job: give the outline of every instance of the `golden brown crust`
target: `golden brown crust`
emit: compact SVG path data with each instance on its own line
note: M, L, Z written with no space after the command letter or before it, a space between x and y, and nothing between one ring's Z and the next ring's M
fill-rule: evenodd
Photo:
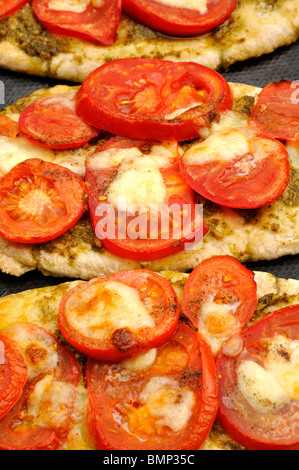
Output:
M63 296L71 289L79 285L81 281L76 281L59 285L26 291L0 298L0 332L12 324L19 321L35 323L55 335L61 341L69 347L60 333L57 321L59 304ZM290 305L299 303L299 280L287 280L279 279L266 272L254 273L258 288L259 306L251 322L256 321L270 312ZM73 415L75 424L69 433L65 448L69 450L84 450L93 449L85 424L85 415L87 403L87 394L82 376L77 390L78 394ZM231 439L216 421L210 434L202 447L202 450L240 450L244 448ZM171 282L180 300L185 283L189 275L171 271L160 273ZM71 348L82 365L85 363L85 358L77 351Z
M32 246L11 243L0 237L0 269L5 273L18 276L37 268L46 275L65 276L72 278L88 279L127 269L144 268L155 271L174 270L185 272L195 267L199 262L213 255L231 254L243 262L277 258L299 253L299 213L298 190L299 164L299 145L290 145L291 180L287 189L281 197L269 206L256 210L236 210L226 209L204 200L200 200L204 205L204 215L209 231L201 245L189 251L184 251L168 257L149 262L140 262L120 258L105 251L95 240L88 217L83 218L67 233L55 240L40 245ZM234 110L224 115L219 123L214 123L211 132L222 126L245 126L255 98L260 89L252 86L233 83L231 87L234 97ZM83 148L70 151L56 151L54 162L67 166L83 176L85 169L84 160L93 150L100 140ZM59 86L46 90L39 90L0 112L17 119L20 112L24 109L35 99L46 93L62 93L71 88L64 86ZM0 153L0 174L1 172L1 151Z

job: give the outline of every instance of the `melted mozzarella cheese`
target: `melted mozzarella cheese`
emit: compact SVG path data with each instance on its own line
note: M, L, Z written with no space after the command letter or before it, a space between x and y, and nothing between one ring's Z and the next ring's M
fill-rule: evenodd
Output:
M290 398L284 389L280 385L272 374L254 361L246 360L247 361L242 361L237 371L238 382L238 386L243 396L250 405L256 410L261 413L266 413L274 411L289 403Z
M215 161L230 161L236 158L236 157L245 155L249 153L249 146L247 136L237 131L231 129L228 131L224 131L212 134L203 142L193 146L184 154L183 158L184 164L191 164L195 165L199 164L203 164Z
M189 148L187 152L183 155L183 162L188 165L201 165L216 162L231 163L236 173L241 176L246 176L255 168L258 162L264 160L274 153L277 154L277 141L259 137L255 131L247 129L243 131L230 128L226 128L212 134L204 141Z
M66 306L68 313L68 321L74 328L82 333L87 337L106 340L116 330L126 328L135 331L141 328L155 328L155 322L140 299L138 292L134 289L119 282L113 281L92 284L68 299Z
M198 11L201 15L207 13L208 9L207 4L208 4L208 0L155 0L156 2L170 7L181 8L189 9Z
M167 197L166 187L159 169L150 157L146 156L130 164L123 165L116 177L108 188L107 193L108 201L114 208L134 214L138 211L147 211L151 205L158 205L166 202L166 195Z
M86 10L86 9L89 3L90 5L90 0L50 0L48 6L48 8L53 9L51 10L65 11L77 13L80 13Z
M291 340L280 335L264 340L264 342L267 347L267 354L263 367L255 362L250 360L241 362L237 372L239 387L243 396L250 404L255 409L262 413L270 412L280 408L293 400L299 400L299 342Z
M15 166L20 163L28 159L33 158L38 158L47 161L51 162L55 160L55 153L50 150L41 147L31 142L25 138L21 137L13 138L2 136L0 136L0 176L2 176L11 170Z
M123 164L125 166L134 164L140 158L145 158L144 155L140 149L136 147L129 148L112 148L102 151L95 152L88 160L88 168L91 170L100 170ZM148 155L150 156L153 163L160 169L169 165L176 154L177 148L176 144L171 144L157 145L153 145Z
M93 154L89 159L88 164L88 168L91 170L100 170L120 165L124 161L128 160L128 161L132 160L133 161L137 158L142 157L142 153L137 147L131 147L133 148L123 149L112 148L104 151L99 151Z
M16 323L5 330L5 334L13 339L19 346L21 350L28 369L28 380L31 381L35 379L39 376L45 373L55 369L59 362L59 358L57 352L57 344L51 336L42 331L38 331L34 329L30 329L24 328L22 324Z
M211 333L218 334L225 333L227 329L231 328L235 324L235 320L234 314L239 306L241 302L235 302L231 304L217 303L211 300L211 301L204 302L201 306L201 316L208 329Z
M119 166L117 175L112 182L109 187L106 194L109 203L116 209L134 214L138 211L141 212L149 210L152 206L156 206L166 202L167 192L160 170L170 165L176 155L177 146L172 144L168 145L160 145L152 146L150 153L145 155L137 148L119 149L115 148L95 153L89 158L88 167L91 170L99 170Z
M44 103L49 106L55 107L56 105L59 109L63 107L67 109L72 113L76 114L75 99L74 99L76 95L77 91L73 90L66 93L49 94L42 98L43 102Z
M40 380L36 384L28 399L27 406L27 412L32 419L33 417L35 425L57 427L63 425L68 418L68 411L74 399L75 393L75 388L72 384L55 380L52 374L47 374Z
M196 102L198 103L193 103L192 105L182 108L176 110L171 113L165 115L164 118L167 120L171 120L192 109L195 107L203 105L202 104L202 102Z
M157 349L151 349L145 353L138 355L126 360L122 361L121 366L125 368L127 370L134 372L142 371L147 369L153 365L155 363L157 355Z
M274 337L269 341L268 352L264 365L267 370L274 376L276 380L285 390L290 398L294 400L299 400L299 341L293 341L283 336L279 335Z
M166 377L152 377L140 394L140 401L149 408L150 413L155 417L158 418L157 424L168 427L175 432L178 432L186 426L192 414L195 403L195 398L194 393L190 390L181 390L179 387L179 383Z

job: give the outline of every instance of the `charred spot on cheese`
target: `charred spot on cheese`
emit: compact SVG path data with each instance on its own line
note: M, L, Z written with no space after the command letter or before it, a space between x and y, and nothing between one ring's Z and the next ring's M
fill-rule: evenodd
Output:
M45 360L47 356L47 350L43 348L42 349L39 345L32 343L26 347L25 354L27 359L31 364L35 366L40 362Z
M54 56L67 51L67 40L61 36L57 37L47 32L47 31L39 22L35 16L30 2L20 10L15 14L6 17L0 21L0 40L7 40L15 44L27 54L30 56L37 56L44 60L48 60Z
M138 340L137 338L132 331L128 328L121 328L114 331L111 337L111 342L115 348L116 348L122 353L126 353L130 351L132 349L137 347L138 345Z

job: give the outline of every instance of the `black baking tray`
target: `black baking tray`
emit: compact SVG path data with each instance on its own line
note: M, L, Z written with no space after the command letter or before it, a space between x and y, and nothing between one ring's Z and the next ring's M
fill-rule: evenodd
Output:
M243 83L260 87L264 87L268 83L273 81L288 80L299 80L299 43L298 41L292 45L280 48L271 54L241 62L234 64L227 70L219 70L228 81ZM40 88L48 88L61 83L73 85L74 83L60 81L53 79L41 77L33 77L0 69L0 80L5 84L5 98L4 103L0 102L0 108L8 105ZM53 285L71 280L68 278L56 278L43 276L40 272L34 271L17 278L0 273L0 296L6 295L29 289ZM280 258L272 261L262 261L255 263L248 263L246 266L253 270L269 272L279 277L299 279L299 255Z

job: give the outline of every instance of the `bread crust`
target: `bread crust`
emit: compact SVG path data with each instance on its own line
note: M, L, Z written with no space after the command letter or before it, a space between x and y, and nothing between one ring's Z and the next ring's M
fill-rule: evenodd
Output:
M67 233L55 240L35 246L12 243L0 237L0 269L7 274L19 276L36 268L46 275L85 279L96 277L127 269L144 268L155 271L172 270L186 272L192 269L201 261L214 255L230 254L243 262L275 259L287 255L299 254L299 197L298 193L299 163L299 145L290 146L291 178L290 184L281 197L270 205L257 210L236 210L226 209L203 200L205 221L209 227L209 232L204 238L203 242L189 251L182 251L174 255L148 262L141 262L123 259L109 253L95 242L91 225L88 217L84 217ZM234 110L224 115L220 123L213 123L211 131L221 126L245 126L256 96L261 89L243 84L230 83L234 98ZM67 166L83 176L85 170L84 159L96 148L97 143L80 149L56 152L54 162ZM64 86L59 86L46 90L38 90L1 112L17 120L20 112L37 98L47 93L63 93L71 88ZM1 150L0 152L0 168L1 166Z
M297 40L299 36L299 0L239 0L236 8L231 17L216 29L200 37L192 38L171 38L156 32L136 23L123 14L118 31L118 38L112 46L103 46L77 39L54 35L43 28L32 13L32 6L28 4L15 14L0 21L0 67L28 74L53 77L78 82L82 82L90 72L108 61L120 58L143 57L164 59L178 61L194 61L215 69L226 68L236 62L270 53L279 47L288 45Z
M69 283L64 283L59 285L30 290L0 298L0 332L12 324L19 321L34 323L56 336L58 340L65 342L59 331L57 320L59 304L63 296L72 288L76 287L81 281L74 281ZM275 310L299 303L299 280L287 279L289 280L279 279L268 273L262 272L255 272L255 279L257 283L259 304L250 324L256 321ZM90 450L94 449L86 428L85 416L88 398L82 374L77 390L77 398L73 415L75 422L67 437L67 441L64 448L68 450ZM216 421L210 434L200 450L240 450L244 448L231 439L223 430ZM170 271L159 273L171 282L178 296L181 302L183 288L188 278L188 274ZM85 361L83 356L74 351L82 366Z

